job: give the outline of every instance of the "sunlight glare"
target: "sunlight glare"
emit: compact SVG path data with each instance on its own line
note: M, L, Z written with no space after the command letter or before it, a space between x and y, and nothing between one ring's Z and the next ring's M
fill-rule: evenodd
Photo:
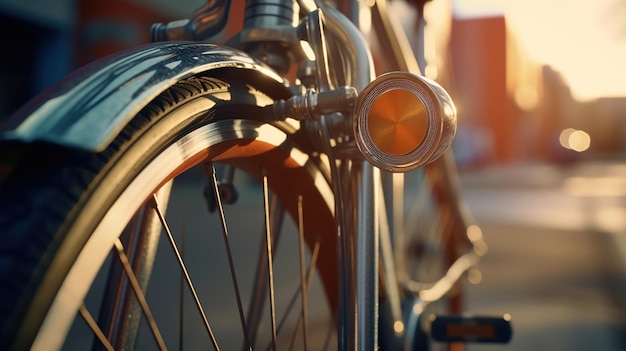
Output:
M592 211L591 218L599 229L609 232L623 232L626 227L626 212L624 209L617 207L609 207L598 210Z
M397 321L393 323L394 332L399 335L403 333L404 329L404 323L401 321Z
M303 51L309 61L315 61L316 58L314 50L312 48L308 42L303 40L300 40L300 44Z
M528 84L525 84L515 89L514 98L515 101L519 107L525 110L531 110L538 106L539 102L539 95L536 88Z
M569 138L571 134L576 130L572 128L567 128L563 130L562 130L559 136L559 142L561 146L565 148L570 149L569 144Z
M620 68L626 60L626 35L622 34L625 28L622 20L626 10L626 6L620 6L619 0L598 0L594 1L574 0L520 0L504 2L500 0L453 0L455 8L454 13L457 18L482 16L487 17L504 13L509 28L533 61L550 66L561 74L566 83L570 86L572 96L577 100L586 101L601 97L626 97L626 70Z
M577 130L572 128L566 128L560 133L559 140L561 146L567 149L579 152L585 151L590 147L591 143L591 139L590 135L586 132L581 130Z
M611 18L609 10L616 0L583 1L579 0L556 0L550 1L531 0L527 1L510 1L505 9L507 19L531 57L535 60L549 65L562 74L563 78L570 86L572 95L579 100L586 100L608 96L626 96L626 87L623 83L626 79L626 70L618 69L626 60L626 37L620 37L615 27L619 16Z
M601 177L570 177L566 179L563 184L563 189L565 193L572 196L583 197L622 197L626 196L626 179L620 176L605 176Z
M570 148L577 152L581 152L587 150L590 146L591 140L589 134L581 130L577 130L572 133L569 138L569 144Z
M479 284L482 280L482 274L480 270L476 269L472 269L468 271L468 273L467 278L470 283L475 285Z

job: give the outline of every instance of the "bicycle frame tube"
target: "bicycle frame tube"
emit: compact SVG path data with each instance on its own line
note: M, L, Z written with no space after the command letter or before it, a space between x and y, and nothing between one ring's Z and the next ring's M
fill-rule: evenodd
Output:
M343 313L348 314L345 319L347 330L356 332L353 340L340 340L340 347L357 350L373 350L377 347L378 325L378 222L376 211L381 204L377 191L380 184L380 172L366 161L358 161L353 163L349 170L351 179L358 185L344 209L343 218L354 219L355 223L346 223L347 228L355 229L355 248L356 262L343 262L344 267L343 272L347 272L349 277L345 277L347 295L353 301L346 301ZM322 6L327 20L327 31L346 44L349 72L348 81L360 92L375 76L373 61L369 48L361 32L353 22L334 8ZM344 230L344 241L351 241L346 235L351 235ZM352 255L346 255L345 260L350 260ZM356 263L356 273L352 268ZM356 218L352 215L356 209ZM338 178L344 179L344 175Z

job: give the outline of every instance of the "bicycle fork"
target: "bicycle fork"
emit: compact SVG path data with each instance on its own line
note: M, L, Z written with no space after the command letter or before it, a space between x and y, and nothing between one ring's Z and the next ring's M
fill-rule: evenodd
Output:
M277 120L295 118L312 127L313 140L321 140L321 149L329 157L335 198L336 231L339 249L340 309L338 313L339 350L372 350L378 345L378 297L379 211L383 205L381 197L381 171L404 172L420 167L441 156L451 143L456 130L456 110L448 94L436 83L413 73L396 72L375 77L374 65L369 46L358 27L338 10L321 2L297 1L308 14L296 27L293 22L292 0L273 0L247 7L244 29L228 41L229 45L247 51L284 75L292 60L305 63L300 67L302 86L297 86L293 97L265 108L265 118ZM229 1L216 0L195 12L192 19L153 27L153 37L157 40L206 39L223 28L224 22L215 19L227 17ZM341 55L342 77L330 69L331 56L328 45L330 39L341 44L340 50L336 48L332 55ZM410 137L404 138L382 132L389 121L398 125ZM409 121L388 108L390 103L405 107ZM313 52L313 57L307 56L300 41L306 41ZM211 23L200 27L198 23Z

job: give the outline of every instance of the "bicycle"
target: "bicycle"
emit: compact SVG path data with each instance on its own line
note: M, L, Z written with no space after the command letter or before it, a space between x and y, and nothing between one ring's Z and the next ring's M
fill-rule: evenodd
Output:
M449 95L439 84L420 75L415 57L390 18L384 0L359 8L371 12L376 34L389 46L391 71L376 77L374 60L356 16L359 3L309 1L253 0L232 8L246 13L242 28L224 40L224 28L230 25L230 0L214 0L195 11L190 19L152 26L154 43L111 55L82 68L17 112L3 128L1 153L0 243L0 348L5 349L72 349L183 348L192 345L212 345L214 349L375 349L427 348L433 339L445 342L509 340L511 330L507 320L461 317L461 278L475 267L486 246L478 227L469 221L458 194L454 164L448 149L456 130L455 107ZM415 217L426 230L408 225ZM429 318L439 311L457 316ZM400 125L399 135L388 131L393 124ZM245 220L226 222L242 212ZM223 279L219 265L231 276ZM250 225L261 233L253 238ZM182 220L202 221L190 226ZM230 229L242 227L236 237ZM417 187L419 196L408 197ZM419 208L407 208L415 200ZM193 205L180 203L195 198Z

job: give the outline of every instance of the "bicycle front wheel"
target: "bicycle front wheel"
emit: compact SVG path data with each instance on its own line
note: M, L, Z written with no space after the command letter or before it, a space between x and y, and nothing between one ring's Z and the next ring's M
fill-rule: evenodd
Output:
M326 164L316 154L295 122L268 123L262 120L261 107L273 102L270 96L248 86L224 78L194 77L176 83L140 112L105 151L95 154L48 145L20 145L18 159L15 146L1 153L11 159L11 172L3 181L0 202L0 221L2 228L0 279L2 296L0 328L2 349L69 349L178 348L188 345L212 345L214 349L291 347L295 343L312 345L329 343L333 336L337 303L337 253L334 232L333 198Z

